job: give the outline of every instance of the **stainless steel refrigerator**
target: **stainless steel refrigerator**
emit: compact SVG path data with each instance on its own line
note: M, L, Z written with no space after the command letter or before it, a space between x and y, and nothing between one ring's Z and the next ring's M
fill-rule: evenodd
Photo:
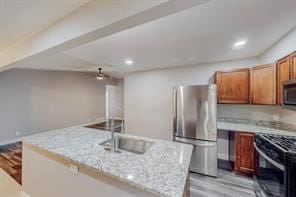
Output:
M217 175L217 129L216 125L217 107L216 85L202 85L182 86L174 87L174 140L179 142L191 144L194 146L190 167L190 171L196 172L198 173L216 177Z

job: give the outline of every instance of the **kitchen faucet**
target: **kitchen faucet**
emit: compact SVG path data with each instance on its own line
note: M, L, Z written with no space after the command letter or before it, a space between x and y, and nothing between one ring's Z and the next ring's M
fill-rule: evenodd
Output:
M124 120L122 120L121 127L121 134L125 134L125 129Z
M115 136L115 130L114 123L114 119L110 119L111 123L110 125L111 133L111 138L109 143L107 143L105 148L104 149L108 151L117 153L121 153L122 152L116 149L117 144L117 140Z
M111 138L104 143L105 144L105 148L104 149L108 151L117 153L121 153L122 152L117 149L118 147L118 140L116 135L115 137L115 119L111 117L105 121L109 123L107 124L110 125ZM125 133L124 130L124 121L122 120L121 128L122 127L121 133L123 134Z

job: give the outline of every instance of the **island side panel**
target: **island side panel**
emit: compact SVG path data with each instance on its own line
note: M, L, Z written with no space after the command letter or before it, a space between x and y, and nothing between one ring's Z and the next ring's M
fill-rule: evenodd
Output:
M112 178L101 174L90 169L88 169L83 166L79 166L79 173L77 174L70 172L69 167L71 162L47 152L31 146L24 144L23 149L23 172L22 176L23 186L22 184L23 191L27 193L31 197L53 197L51 196L60 197L95 197L100 195L110 197L116 196L127 197L133 197L137 196L146 197L155 197L156 195L146 191L137 188Z

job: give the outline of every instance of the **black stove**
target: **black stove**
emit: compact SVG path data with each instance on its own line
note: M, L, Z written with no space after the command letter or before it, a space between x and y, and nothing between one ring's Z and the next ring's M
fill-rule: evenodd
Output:
M256 172L255 177L258 183L262 196L281 197L296 197L296 137L288 136L265 134L255 134L254 145L256 152Z
M279 148L284 152L287 153L296 154L296 137L287 136L275 135L261 134L261 136L265 138Z

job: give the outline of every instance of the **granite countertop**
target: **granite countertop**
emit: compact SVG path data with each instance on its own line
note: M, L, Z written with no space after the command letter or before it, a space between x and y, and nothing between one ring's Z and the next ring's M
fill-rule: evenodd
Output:
M104 147L98 144L110 139L110 132L78 126L51 131L26 137L22 140L26 144L32 145L39 148L91 169L99 173L103 174L144 190L148 191L160 196L182 196L186 180L192 152L192 146L190 145L168 141L125 135L124 136L132 138L141 139L154 142L154 145L145 153L141 155L123 151L120 153L114 153L104 150ZM117 135L124 135L122 134L114 134Z
M218 118L217 123L217 128L220 130L228 130L246 132L262 133L269 134L285 135L290 136L296 136L296 126L294 125L278 121L273 121L253 120L248 119L232 118L225 117L223 118Z

